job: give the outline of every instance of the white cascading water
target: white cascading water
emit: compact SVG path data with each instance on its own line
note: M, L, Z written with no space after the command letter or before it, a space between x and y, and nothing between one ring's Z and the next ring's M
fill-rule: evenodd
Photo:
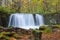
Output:
M35 26L34 19L32 14L25 14L24 16L25 20L25 24L27 25L24 26Z
M35 24L34 17L33 17L33 14L20 14L20 13L15 13L15 14L12 14L10 15L9 24L8 26L18 27L19 28L29 29L32 28L33 30L34 28L39 28L40 25L43 25L45 23L43 22L43 16L42 15L36 14L36 24ZM36 25L37 24L37 25Z
M36 23L37 27L38 25L42 26L44 23L43 19L43 15L36 14Z

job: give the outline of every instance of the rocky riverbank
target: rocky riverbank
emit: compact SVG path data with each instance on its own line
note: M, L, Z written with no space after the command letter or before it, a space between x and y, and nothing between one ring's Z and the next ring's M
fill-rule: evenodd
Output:
M38 38L38 40L60 40L60 29L55 29L55 31L47 33L43 33L45 32L39 34L39 33L34 32L34 34L32 30L28 30L20 28L0 28L0 40L36 40L34 39ZM40 37L40 38L39 39L39 37Z
M31 31L29 30L18 28L0 28L0 40L28 40L32 38L30 38L31 36Z

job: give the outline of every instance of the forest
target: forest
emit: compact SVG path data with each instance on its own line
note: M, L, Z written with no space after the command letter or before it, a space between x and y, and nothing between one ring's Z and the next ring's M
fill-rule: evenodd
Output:
M7 1L2 1L4 2L0 1L0 11L3 12L1 11L8 13L13 13L19 11L21 13L30 13L37 14L35 13L44 14L50 14L55 13L53 14L58 13L60 13L60 0L13 0L9 1L11 0L5 0Z
M0 0L0 33L1 31L0 36L0 40L60 40L59 36L60 38L60 0ZM44 21L44 25L40 26L39 25L39 29L35 28L37 29L33 29L25 30L27 29L17 28L18 27L14 28L13 26L8 27L8 24L9 20L10 20L12 24L11 24L12 26L13 22L15 23L14 20L16 20L16 19L15 19L13 18L17 18L17 22L16 24L19 24L20 25L18 22L20 22L22 21L23 22L24 22L26 21L26 25L28 23L32 24L31 25L35 23L36 24L36 22L40 22L42 21L43 22ZM11 17L12 21L9 19L11 15L13 15L12 18ZM16 13L20 13L21 14L14 15ZM32 20L33 23L29 23L32 22L29 20ZM19 15L22 14L23 14L23 16ZM21 21L20 21L19 21L20 19L21 18ZM41 17L42 20L40 20ZM39 23L37 23L38 26ZM34 18L34 23L33 21ZM27 17L26 15L27 13ZM36 16L36 20L35 18ZM25 20L27 19L27 21ZM32 15L29 15L30 14ZM43 18L44 16L44 19Z
M0 22L1 25L3 25L2 23L4 20L5 19L5 21L8 21L8 18L5 17L9 17L9 15L15 13L19 12L19 13L26 14L27 13L27 14L42 14L42 15L45 15L44 17L46 17L45 20L48 20L48 19L46 19L48 17L48 15L51 15L51 18L50 19L52 19L52 15L54 15L55 17L53 17L54 19L58 19L59 20L59 17L58 16L55 16L55 15L60 15L60 0L5 0L5 1L0 0L0 15L1 17L0 17L0 20L3 20ZM7 25L8 24L7 22L3 23ZM57 21L60 22L60 21ZM48 21L47 24L48 24ZM46 16L47 15L47 16Z

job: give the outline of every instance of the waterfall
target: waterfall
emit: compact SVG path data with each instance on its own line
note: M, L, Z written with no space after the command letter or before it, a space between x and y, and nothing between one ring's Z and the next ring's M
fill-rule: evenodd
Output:
M34 20L33 14L26 14L14 13L16 14L11 14L10 17L8 26L11 26L21 28L27 29L32 28L39 28L39 26L44 24L43 21L43 16L38 14L36 14L36 23Z
M40 26L44 24L43 17L43 15L36 14L36 25L39 25Z
M25 16L25 20L26 26L35 26L34 19L32 14L25 14L24 18Z

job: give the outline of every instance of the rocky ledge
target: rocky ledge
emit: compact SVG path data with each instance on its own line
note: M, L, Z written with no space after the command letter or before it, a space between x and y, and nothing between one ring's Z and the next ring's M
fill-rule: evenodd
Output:
M31 39L31 31L29 30L24 29L20 28L0 28L0 40L27 40Z

